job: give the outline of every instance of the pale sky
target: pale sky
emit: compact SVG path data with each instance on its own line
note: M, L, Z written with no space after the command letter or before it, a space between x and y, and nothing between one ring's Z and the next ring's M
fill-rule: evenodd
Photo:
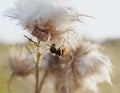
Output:
M80 10L81 13L90 15L96 18L94 19L85 19L85 25L84 23L81 27L81 31L82 30L84 35L89 38L95 40L102 40L112 38L120 38L120 0L71 0L71 2L69 4L74 7ZM8 8L12 6L13 6L13 1L15 0L0 0L0 41L3 42L15 42L19 41L20 42L24 42L24 38L23 36L24 32L20 26L16 24L18 22L7 20L9 19L3 16L3 12Z

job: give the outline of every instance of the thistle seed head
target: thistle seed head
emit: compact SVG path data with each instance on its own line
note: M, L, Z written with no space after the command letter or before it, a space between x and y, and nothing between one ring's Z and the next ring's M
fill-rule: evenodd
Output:
M34 60L31 54L28 53L25 48L22 48L18 47L20 48L16 47L18 48L14 48L11 50L10 59L10 66L12 70L13 75L22 76L27 76L31 74L34 67L35 67L34 62Z
M89 43L84 43L75 49L77 50L73 52L72 53L67 55L63 57L54 55L47 54L41 62L42 63L46 62L48 70L51 75L55 78L56 82L55 84L57 93L67 93L72 92L70 93L75 93L75 91L81 91L78 89L86 89L91 90L96 92L97 90L97 84L105 81L111 84L111 78L112 66L108 58L104 55L99 52L98 53L97 47L96 45Z

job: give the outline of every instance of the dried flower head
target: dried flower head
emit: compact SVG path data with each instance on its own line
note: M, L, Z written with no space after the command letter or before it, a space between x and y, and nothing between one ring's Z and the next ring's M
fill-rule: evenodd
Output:
M42 64L47 65L45 66L49 69L49 73L51 73L53 77L54 77L56 81L55 88L57 92L55 93L74 93L81 90L78 89L88 89L96 92L97 90L97 84L105 81L111 84L111 82L110 75L112 70L111 67L112 66L108 58L104 55L103 55L97 51L97 47L95 45L88 43L84 43L77 48L76 47L76 51L72 52L72 54L70 55L66 55L66 57L55 56L48 54L45 56L41 63Z
M74 48L78 41L80 42L80 38L79 34L80 32L74 29L73 24L75 27L76 21L77 21L81 22L80 18L82 17L80 16L85 16L85 15L78 13L79 12L75 10L58 4L55 0L19 0L14 4L16 5L14 9L10 9L8 16L9 16L15 19L18 19L20 24L21 25L25 28L32 32L30 33L37 38L42 41L47 41L51 44L52 43L56 43L60 45L61 46L65 46L70 49L74 49Z
M17 47L18 48L13 48L10 55L10 66L12 70L12 74L14 75L21 76L26 76L32 73L33 68L35 67L34 60L31 54L28 53L25 48Z

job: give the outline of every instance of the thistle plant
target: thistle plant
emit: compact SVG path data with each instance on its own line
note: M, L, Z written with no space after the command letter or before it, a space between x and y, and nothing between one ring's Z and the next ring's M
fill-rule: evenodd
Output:
M13 79L17 76L18 77L24 77L22 78L29 76L30 74L31 76L35 67L34 60L33 56L29 53L23 45L18 45L14 47L12 47L12 48L9 55L9 64L12 72L8 82L8 92L11 93L11 83Z
M111 83L110 75L111 71L111 64L108 58L100 53L98 51L96 45L87 42L83 40L82 39L80 32L75 28L79 28L78 24L82 22L81 18L84 17L88 17L88 16L80 13L76 10L66 6L58 4L57 0L56 1L52 0L17 0L15 4L15 8L9 10L7 14L10 17L18 20L20 25L29 32L32 36L36 38L36 40L34 40L30 37L26 35L24 35L32 44L25 45L28 51L32 54L34 58L35 72L35 81L36 79L35 88L35 93L40 93L50 88L47 85L47 79L49 82L52 77L52 81L53 79L51 86L53 86L50 91L54 91L56 93L74 93L78 91L82 88L86 88L90 90L97 91L97 84L101 82L106 81L109 83ZM39 80L41 76L41 69L45 70L44 71L44 74L41 80ZM14 67L13 65L12 68Z

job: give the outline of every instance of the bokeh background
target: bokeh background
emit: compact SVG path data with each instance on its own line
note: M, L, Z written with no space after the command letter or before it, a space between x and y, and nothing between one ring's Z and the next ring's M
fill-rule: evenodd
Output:
M86 39L99 44L103 47L105 48L100 50L109 57L113 65L113 72L112 81L113 85L111 86L105 83L104 84L100 84L100 93L119 93L120 91L120 47L120 25L119 27L120 21L120 1L118 0L67 0L64 3L77 9L82 13L85 14L93 16L95 18L91 19L87 18L88 19L84 19L84 24L81 24L81 29L80 33L82 33ZM0 0L0 93L7 93L7 82L9 78L11 73L10 68L8 63L8 59L7 59L10 48L17 43L24 43L27 41L26 40L23 35L26 33L26 32L22 30L17 21L8 19L4 16L5 12L4 11L10 7L14 7L14 1L12 0ZM13 82L13 86L17 86L16 87L21 83L17 83ZM15 92L17 88L15 88L13 87L13 92ZM26 87L24 84L24 88L28 88L27 84ZM61 2L59 3L63 3L64 2Z

